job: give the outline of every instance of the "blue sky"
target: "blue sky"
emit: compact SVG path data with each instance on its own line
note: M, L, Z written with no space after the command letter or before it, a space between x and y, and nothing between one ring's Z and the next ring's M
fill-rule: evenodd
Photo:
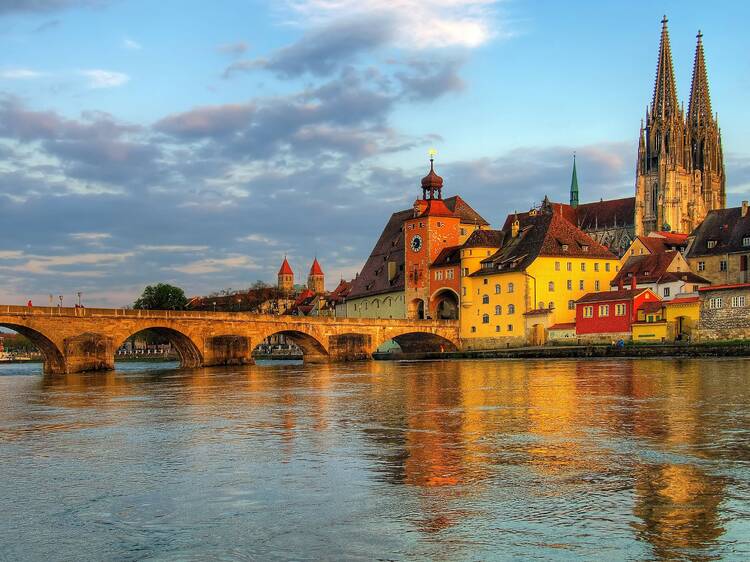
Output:
M707 11L703 2L585 2L462 0L317 0L255 1L1 0L0 11L0 219L5 227L0 248L0 302L46 301L46 295L83 292L89 306L130 304L146 283L165 281L180 284L190 295L247 286L257 279L272 281L285 252L301 281L317 254L331 284L358 271L390 213L409 206L418 193L429 147L435 147L448 194L459 193L496 226L513 209L525 209L548 193L555 200L567 198L572 151L577 151L582 200L632 195L638 126L651 97L662 14L667 13L680 99L688 98L697 29L703 30L713 108L719 115L728 176L729 204L736 205L750 190L750 119L744 102L750 86L750 41L743 27L750 14L747 4L724 2Z

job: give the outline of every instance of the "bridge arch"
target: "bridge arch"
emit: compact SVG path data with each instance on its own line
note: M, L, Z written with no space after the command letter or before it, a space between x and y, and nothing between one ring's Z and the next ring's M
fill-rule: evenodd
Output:
M293 343L302 350L304 361L322 361L327 360L329 354L326 346L315 336L302 330L288 329L281 329L263 334L255 344L255 348L268 338L277 335L282 335L287 340Z
M32 343L40 352L44 359L43 373L54 374L66 374L66 364L63 352L53 340L41 332L32 328L22 325L10 323L1 323L0 326L14 331L29 339Z
M152 326L139 327L135 330L129 331L124 335L120 335L119 339L114 347L114 352L121 348L127 339L146 331L150 332L169 341L176 351L180 359L180 366L184 368L194 368L202 366L204 361L203 354L199 345L187 334L174 328L157 324Z
M373 352L386 342L392 340L396 342L404 353L448 352L458 350L458 343L447 337L431 331L422 331L413 329L398 333L387 333L385 338L381 341L374 342Z

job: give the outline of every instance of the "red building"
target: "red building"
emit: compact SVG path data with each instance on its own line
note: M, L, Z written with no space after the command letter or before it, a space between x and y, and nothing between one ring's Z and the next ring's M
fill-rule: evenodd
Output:
M632 331L632 324L638 320L637 313L639 309L653 302L660 302L659 297L649 289L645 288L632 289L592 293L587 294L576 302L576 335L606 335L627 334Z

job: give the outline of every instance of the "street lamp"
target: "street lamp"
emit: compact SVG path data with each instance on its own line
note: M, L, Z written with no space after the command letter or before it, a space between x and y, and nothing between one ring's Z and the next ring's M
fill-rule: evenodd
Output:
M81 293L80 291L76 293L78 298L78 304L79 308L82 307L82 301L81 296L82 298L82 291Z
M59 306L62 307L63 305L63 295L59 295L58 297L59 301Z

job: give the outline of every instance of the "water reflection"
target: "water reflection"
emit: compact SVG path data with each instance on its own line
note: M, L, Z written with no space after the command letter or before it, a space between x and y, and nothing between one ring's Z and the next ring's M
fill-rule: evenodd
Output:
M260 366L231 369L162 370L152 367L125 372L58 377L0 376L0 470L21 479L0 482L1 508L23 527L18 535L0 530L0 558L26 553L23 536L37 536L35 558L53 552L61 533L72 533L71 554L84 540L114 558L131 557L134 546L155 557L187 552L208 554L242 545L244 554L260 558L289 558L303 553L331 558L424 557L433 559L604 556L654 559L744 557L748 555L750 384L747 374L750 361L646 360L642 361L489 361ZM49 507L60 501L59 486L89 479L92 487L72 485L78 495L69 510L92 528L126 514L130 525L111 534L77 532ZM176 537L169 550L148 531L155 520ZM214 538L212 551L191 537L207 533ZM148 483L148 498L131 487L133 482ZM237 525L254 533L237 535ZM277 529L294 528L293 538ZM39 495L28 503L28 489Z

